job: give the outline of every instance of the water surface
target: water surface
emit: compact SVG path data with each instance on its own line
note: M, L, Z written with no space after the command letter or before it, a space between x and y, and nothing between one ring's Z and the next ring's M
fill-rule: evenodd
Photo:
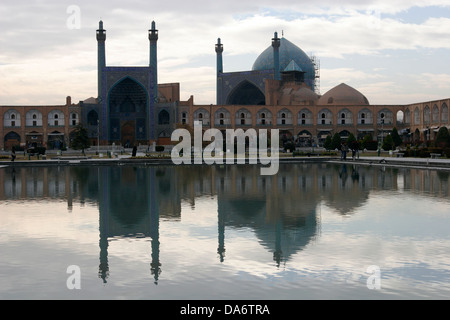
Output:
M142 167L122 166L25 168L0 168L0 299L298 299L447 299L450 294L450 235L449 171L438 171L327 164L281 164L277 176L261 176L259 167L246 165L224 166L192 166ZM70 290L67 285L68 266L79 266L81 289ZM371 273L373 266L379 269L379 274Z

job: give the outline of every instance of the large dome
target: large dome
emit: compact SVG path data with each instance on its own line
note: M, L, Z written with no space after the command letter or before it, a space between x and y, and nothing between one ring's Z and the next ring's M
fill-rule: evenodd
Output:
M291 61L294 61L301 69L305 74L304 79L308 86L314 89L315 73L315 69L314 65L311 60L305 52L295 45L283 37L280 40L279 56L280 58L280 72L284 71ZM269 46L268 48L261 53L255 61L252 70L256 71L259 70L269 70L274 68L273 57L273 47Z
M318 101L318 105L369 105L369 101L367 99L362 93L350 86L342 82L341 84L331 89L322 96Z

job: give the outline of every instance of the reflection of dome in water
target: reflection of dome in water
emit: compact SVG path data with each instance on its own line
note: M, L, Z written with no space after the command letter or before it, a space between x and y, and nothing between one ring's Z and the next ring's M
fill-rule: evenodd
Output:
M305 72L305 81L311 88L314 84L315 78L315 69L314 65L308 55L300 48L283 37L280 40L279 56L280 60L280 72L284 71L289 64L293 61L298 65L303 72ZM256 71L263 70L270 70L274 68L273 57L273 48L274 47L270 46L260 54L255 61L252 70Z
M294 212L279 211L275 216L268 216L268 210L267 203L265 198L249 198L222 196L219 197L219 215L225 215L225 226L233 228L251 228L257 237L260 244L267 250L274 253L274 258L278 264L282 261L287 261L291 256L300 251L315 237L317 232L316 205L315 200Z
M318 105L369 105L369 101L367 99L362 93L350 86L342 82L341 84L331 89L322 96L318 101Z

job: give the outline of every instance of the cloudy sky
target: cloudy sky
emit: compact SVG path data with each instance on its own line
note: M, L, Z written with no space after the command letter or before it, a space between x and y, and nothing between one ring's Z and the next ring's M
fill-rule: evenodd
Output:
M345 0L339 1L327 0L309 1L303 0L253 1L172 0L158 1L111 1L1 0L0 8L0 105L63 104L69 94L75 102L96 96L97 80L97 44L95 34L99 20L103 19L107 35L106 49L108 66L144 66L149 64L149 43L147 34L152 20L156 21L159 32L158 51L159 83L179 82L181 87L181 99L186 100L193 94L195 104L215 104L215 74L216 60L214 46L220 36L224 45L224 72L250 70L257 56L270 45L274 31L283 32L286 38L320 60L320 90L322 94L343 81L364 93L372 104L404 104L450 97L450 0Z

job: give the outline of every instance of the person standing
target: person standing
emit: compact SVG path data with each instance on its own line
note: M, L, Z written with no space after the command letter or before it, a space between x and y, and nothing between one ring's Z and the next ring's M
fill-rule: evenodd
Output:
M14 162L16 158L15 147L12 147L11 156L11 161Z

